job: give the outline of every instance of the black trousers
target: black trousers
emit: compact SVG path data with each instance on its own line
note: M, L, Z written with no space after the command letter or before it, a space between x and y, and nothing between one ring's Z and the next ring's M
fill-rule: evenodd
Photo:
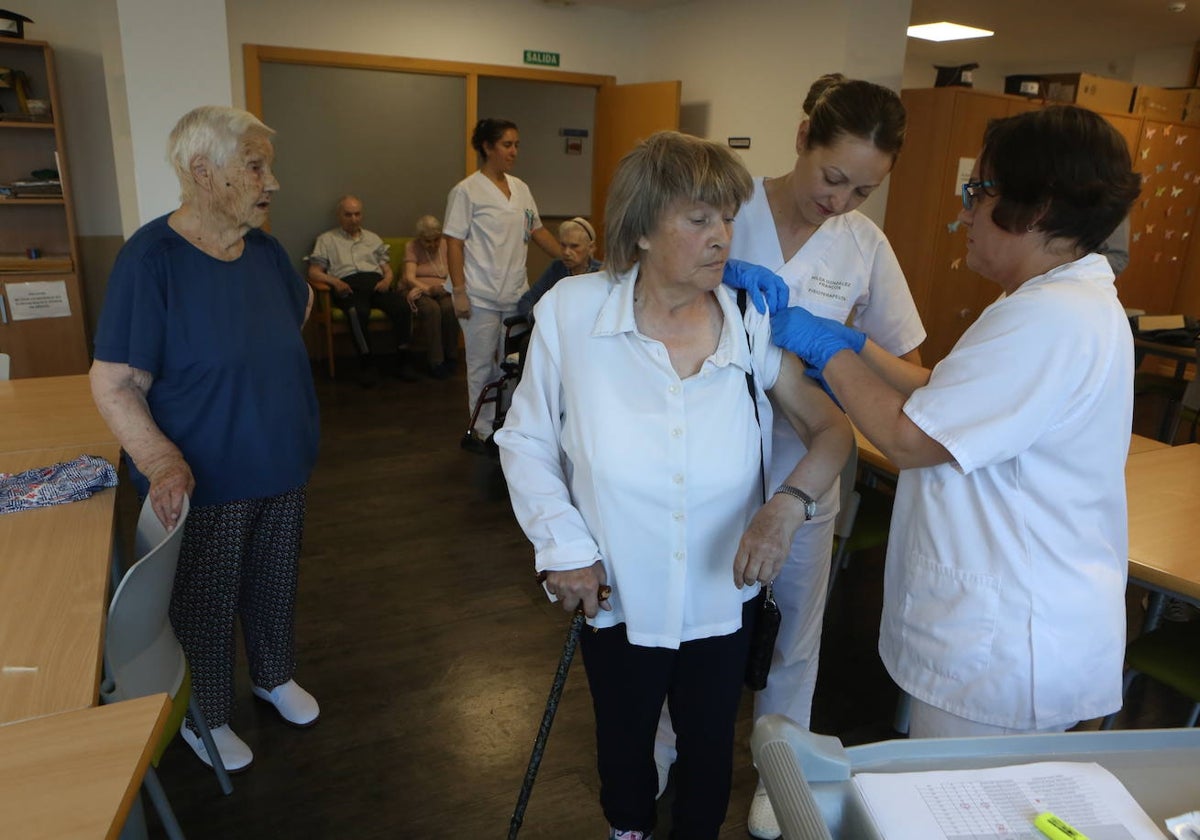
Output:
M683 642L678 650L634 646L627 641L624 624L596 631L584 628L580 644L594 705L602 808L612 828L652 832L656 817L657 773L653 757L655 733L665 698L677 736L678 757L674 767L676 787L671 836L691 840L717 838L727 810L731 786L734 733L754 613L752 600L743 609L743 627L734 634Z
M360 356L370 355L370 347L368 339L370 310L374 307L384 312L392 324L396 348L405 347L410 340L412 328L412 312L403 294L397 290L379 292L374 289L383 275L375 272L359 272L340 279L351 286L351 294L343 296L332 295L332 302L344 311L350 324L356 349Z

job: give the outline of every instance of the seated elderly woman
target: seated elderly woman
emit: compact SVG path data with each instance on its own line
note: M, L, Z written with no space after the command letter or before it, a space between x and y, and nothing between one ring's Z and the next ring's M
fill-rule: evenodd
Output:
M566 611L583 608L595 632L585 632L580 643L594 704L602 805L613 838L647 838L654 827L657 779L652 747L662 702L667 702L679 736L673 831L682 838L715 838L726 813L731 780L734 730L758 585L775 578L796 532L813 513L811 502L834 481L849 451L851 432L843 416L790 354L781 354L771 343L767 318L753 307L739 306L723 282L734 216L751 191L750 177L735 156L723 146L673 132L659 132L622 159L611 184L606 213L607 269L556 285L538 304L524 374L497 440L515 514L535 547L537 568ZM772 410L763 390L771 390L810 448L783 486L766 503L763 461L769 454ZM607 583L613 594L601 601L597 590Z
M593 258L595 246L595 232L590 222L580 216L560 222L557 238L562 251L562 258L553 260L538 280L518 301L517 307L520 315L529 316L534 306L548 290L565 277L584 274L599 270L601 263Z
M852 328L791 308L772 317L775 339L818 370L861 431L901 468L887 552L880 653L890 675L913 699L910 736L930 737L1060 730L1119 709L1124 645L1127 544L1124 468L1132 417L1133 352L1130 332L1107 260L1094 252L1123 219L1141 187L1123 139L1102 117L1076 107L1053 107L996 121L986 130L982 151L964 191L960 220L967 230L967 266L1003 290L933 371L899 360Z
M428 370L434 378L445 379L451 374L458 354L459 328L450 293L446 286L448 277L447 244L442 234L442 223L433 215L426 215L417 220L415 237L405 245L403 283L405 295L413 314L419 314L426 338Z

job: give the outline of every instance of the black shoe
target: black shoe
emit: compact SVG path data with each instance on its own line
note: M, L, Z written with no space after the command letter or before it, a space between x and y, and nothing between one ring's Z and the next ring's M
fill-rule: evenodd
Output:
M469 452L480 455L491 457L498 457L499 453L498 447L491 435L486 440L482 440L472 431L467 432L460 441L461 448Z
M419 381L421 377L415 368L410 363L404 363L397 368L396 377L402 381L407 382L412 382Z
M430 377L437 380L444 380L450 377L453 372L453 362L444 361L441 363L430 366Z

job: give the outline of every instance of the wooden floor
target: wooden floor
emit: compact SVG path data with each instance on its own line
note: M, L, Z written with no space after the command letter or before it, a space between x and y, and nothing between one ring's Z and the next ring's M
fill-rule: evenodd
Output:
M323 426L320 458L311 482L297 615L298 680L322 703L322 720L311 730L290 729L270 708L252 699L243 666L239 666L237 707L231 725L255 751L255 765L234 778L234 793L223 797L210 771L177 738L162 758L158 773L190 838L390 838L505 838L567 625L567 615L547 601L533 579L531 550L513 519L497 463L457 447L468 417L462 373L449 380L406 383L387 378L370 391L348 382L331 382L317 374ZM889 738L896 693L875 652L883 559L877 551L854 559L830 605L812 726L852 744ZM590 704L582 666L572 670L521 831L521 838L601 838L607 829L598 803ZM733 792L722 838L745 838L745 815L756 780L749 757L750 703L746 696L741 714ZM1137 693L1126 723L1135 726L1175 725L1184 719L1187 701L1152 690ZM122 504L122 528L132 533L135 505ZM1137 593L1130 597L1132 619L1139 620ZM151 837L163 836L150 808Z

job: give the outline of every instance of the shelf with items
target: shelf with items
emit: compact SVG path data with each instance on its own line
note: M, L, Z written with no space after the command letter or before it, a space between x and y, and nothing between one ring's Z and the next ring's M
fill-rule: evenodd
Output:
M86 372L89 360L72 199L64 149L63 119L56 88L53 51L45 42L0 38L0 68L9 68L9 86L0 88L0 189L8 195L0 195L0 350L11 355L13 377L51 376ZM13 81L20 79L20 91Z

